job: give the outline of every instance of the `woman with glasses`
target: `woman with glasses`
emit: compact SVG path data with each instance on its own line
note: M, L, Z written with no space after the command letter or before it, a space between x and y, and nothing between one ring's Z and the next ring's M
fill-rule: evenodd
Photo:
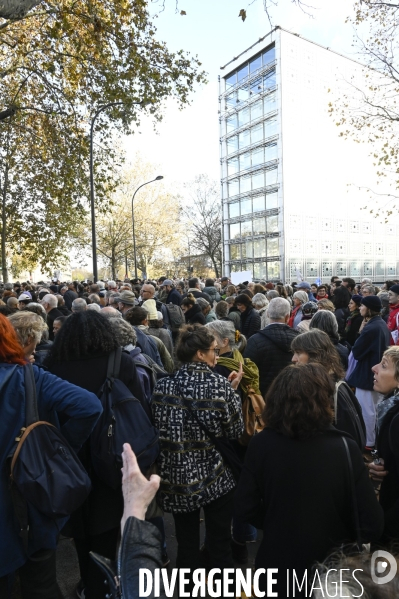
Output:
M153 422L160 432L161 451L158 459L159 473L161 478L160 499L163 510L172 513L174 518L178 545L176 567L193 569L200 568L200 509L204 509L207 542L211 568L233 568L231 546L231 524L235 483L231 469L216 448L212 437L224 437L228 439L237 439L243 434L243 423L241 401L236 391L242 376L242 367L230 373L228 379L212 371L218 360L219 351L215 337L208 328L198 325L187 325L180 333L176 349L176 355L182 366L174 376L163 378L157 384L152 399Z

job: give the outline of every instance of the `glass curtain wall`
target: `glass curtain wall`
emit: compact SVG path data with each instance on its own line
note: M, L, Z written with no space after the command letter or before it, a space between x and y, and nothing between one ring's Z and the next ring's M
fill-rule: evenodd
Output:
M221 128L223 148L222 155L223 191L225 235L225 259L227 272L246 270L251 270L255 279L280 278L278 182L279 184L278 163L279 128L277 117L275 48L273 44L252 58L224 78L221 100Z

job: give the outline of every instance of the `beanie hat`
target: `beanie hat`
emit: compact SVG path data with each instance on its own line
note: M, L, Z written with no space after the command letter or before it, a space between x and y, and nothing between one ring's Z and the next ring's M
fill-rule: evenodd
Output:
M119 297L119 301L127 305L137 305L137 300L135 294L131 291L127 290L123 290L125 291L122 291Z
M55 293L58 293L58 286L56 285L50 285L49 289Z
M239 294L235 299L235 306L237 306L237 304L241 304L246 306L247 307L252 306L252 300L248 295L244 294Z
M396 294L399 294L399 284L396 284L391 287L390 287L389 291L391 291Z
M360 305L362 298L362 296L355 294L356 295L352 295L352 301L358 306Z
M374 295L370 295L370 296L363 297L361 300L361 304L366 306L368 308L373 311L378 312L382 309L382 306L381 301L379 297Z
M145 301L144 301L142 305L142 306L148 313L148 319L151 320L158 320L158 315L156 307L156 301L153 299L149 299Z

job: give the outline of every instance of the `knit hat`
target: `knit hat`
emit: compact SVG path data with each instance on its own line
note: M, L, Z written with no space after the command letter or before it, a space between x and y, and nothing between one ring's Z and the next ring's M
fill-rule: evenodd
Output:
M352 295L352 301L358 306L360 305L362 298L362 296L355 294L356 295Z
M366 306L368 308L373 311L378 312L382 309L382 306L381 301L379 297L375 295L371 295L369 296L363 297L361 300L361 304Z
M49 289L55 293L58 293L58 286L56 285L50 285Z
M391 291L396 294L399 294L399 284L396 284L391 287L390 287L389 291Z
M137 300L135 295L132 291L126 290L125 290L121 292L119 299L119 301L127 305L132 305L132 306L137 304Z
M174 286L174 282L173 281L169 279L165 279L161 285L160 286L160 287L169 286Z
M244 294L239 294L235 299L235 306L237 306L237 304L241 304L246 306L247 307L252 306L252 300L248 295Z
M148 314L148 319L151 320L158 320L158 315L156 307L156 301L153 299L149 299L145 301L144 301L142 305L143 308L147 310Z

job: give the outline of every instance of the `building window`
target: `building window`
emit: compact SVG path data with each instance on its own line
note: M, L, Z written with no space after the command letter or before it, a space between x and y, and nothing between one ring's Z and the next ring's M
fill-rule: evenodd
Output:
M365 255L371 255L372 253L372 244L370 243L364 243L363 247L363 251Z
M310 262L312 263L307 263L306 268L306 276L309 277L313 277L313 278L317 276L317 263L315 262Z
M379 242L375 244L375 251L377 255L383 255L384 251L383 243Z
M272 47L266 50L263 54L263 66L265 66L271 62L273 62L275 59L275 46L273 45Z
M238 103L244 102L244 101L248 100L249 96L249 85L245 84L247 85L243 85L237 89L237 97Z
M253 199L253 212L257 212L264 211L265 209L265 196L263 195L258 195L260 196L255 196Z
M308 229L312 230L316 230L317 226L317 221L316 217L312 216L308 216L310 217L306 217L305 222L305 226L308 231Z
M265 235L266 233L266 222L264 217L260 217L262 218L254 218L253 223L253 234L256 235Z
M258 189L265 186L265 175L264 171L262 171L252 175L252 189Z
M265 160L264 152L264 148L256 148L258 149L252 151L251 161L252 163L252 167L255 167L264 164Z
M278 261L267 262L267 277L270 279L279 279L280 277L280 262Z
M266 185L268 186L277 184L278 180L278 169L277 168L273 169L267 170L266 175Z
M255 263L254 266L254 278L259 279L266 279L266 264L265 262L263 263Z
M290 252L295 255L301 254L302 252L302 244L301 240L297 239L292 239L290 242Z
M263 140L263 125L261 122L260 124L255 126L251 128L251 143L253 144L259 142Z
M366 234L370 234L372 232L372 228L371 223L367 222L366 222L364 223L363 224L363 233Z
M235 136L229 137L227 140L227 153L228 155L233 153L237 151L238 149L238 138L235 134Z
M248 124L250 120L250 111L248 107L245 107L238 112L238 126L241 127Z
M253 121L263 116L263 105L262 100L258 100L258 101L251 105L250 109L251 115L251 121Z
M242 194L247 192L251 190L251 176L247 176L245 177L241 177L240 180L240 193Z
M240 238L240 223L230 224L230 239Z
M251 166L251 155L250 151L245 153L241 154L239 158L240 171L246 170L250 168Z
M330 262L322 262L322 274L323 278L332 276L332 263Z
M372 276L373 272L372 263L370 262L364 262L363 269L364 275L367 276Z
M306 242L306 253L309 254L316 254L317 252L317 242L313 240L311 240Z
M237 72L237 81L239 82L243 79L248 76L248 64L246 64L240 68Z
M271 216L267 216L266 219L267 234L277 233L278 231L278 217L275 215Z
M228 76L225 80L225 86L226 90L235 85L237 81L237 74L235 71L232 75Z
M249 63L249 67L250 73L253 73L262 67L262 55L259 55L259 56L252 59Z
M263 239L258 239L254 241L254 258L260 258L265 256L266 254L266 241L263 237Z
M266 115L271 112L276 110L277 106L276 95L274 91L273 93L269 94L263 99L263 103L264 107L263 106L264 114Z
M252 220L246 220L248 221L243 221L241 224L241 233L242 237L251 236L252 236Z
M321 230L324 231L331 231L332 229L332 223L331 219L327 218L323 218L321 222Z
M239 244L232 244L229 246L230 250L230 259L233 260L237 260L241 259L240 246Z
M227 118L226 121L226 134L228 134L237 128L238 124L237 115L236 113Z
M358 261L351 261L350 263L349 272L350 276L360 276L360 262Z
M231 197L236 196L239 192L239 179L235 179L233 180L228 182L228 196Z
M339 254L346 254L347 252L347 245L345 241L338 241L336 245L336 253Z
M359 233L360 229L359 222L357 221L351 221L350 224L350 233Z
M395 235L395 226L393 225L389 225L389 223L386 227L386 233L389 235Z
M336 229L337 233L346 233L347 228L346 223L346 221L342 220L337 220L336 223Z
M383 262L379 261L375 263L375 276L384 276L385 272L384 266Z
M396 266L393 264L387 264L386 267L386 271L388 276L397 274L396 273Z
M234 175L238 173L239 171L239 161L237 157L228 160L227 163L227 172L228 176Z
M266 208L267 210L274 209L278 207L278 194L277 192L273 192L266 195Z
M270 117L270 118L264 121L264 134L265 138L272 136L277 134L277 121L276 117Z
M273 70L269 72L263 76L263 87L265 91L274 88L276 85L276 73L274 68Z
M323 254L328 254L332 252L332 246L331 242L327 242L323 241L321 244L321 250Z
M270 144L265 147L265 162L268 162L272 160L276 160L278 156L277 151L277 144Z
M231 218L235 218L239 216L240 214L240 206L239 202L235 202L235 203L229 205L229 217Z
M346 262L337 262L336 267L336 272L339 277L343 277L347 276L347 266Z
M253 256L253 242L251 241L246 241L241 247L242 254L242 258L252 258Z
M239 144L239 148L242 149L250 145L250 130L248 129L239 134L238 138Z
M252 202L250 198L249 199L245 199L241 200L240 205L241 203L241 215L251 214L252 212Z

